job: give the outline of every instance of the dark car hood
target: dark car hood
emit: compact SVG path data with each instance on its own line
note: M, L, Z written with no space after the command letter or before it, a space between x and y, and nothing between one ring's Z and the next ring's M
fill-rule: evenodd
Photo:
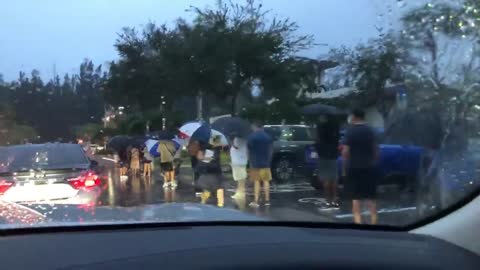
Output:
M167 203L163 204L148 205L135 207L111 207L107 206L97 207L90 207L69 205L58 207L47 205L42 205L30 206L31 212L44 217L27 223L22 223L20 219L14 219L14 222L8 221L0 216L0 229L4 229L24 227L63 226L83 226L107 224L155 223L203 222L226 221L265 221L266 219L251 215L232 209L224 208L220 208L208 205L189 203Z

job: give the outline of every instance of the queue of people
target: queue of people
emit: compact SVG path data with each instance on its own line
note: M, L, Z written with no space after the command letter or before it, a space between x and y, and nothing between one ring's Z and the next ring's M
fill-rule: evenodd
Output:
M261 122L255 122L252 126L253 132L249 137L245 138L232 134L230 142L230 156L233 178L236 183L236 189L232 198L237 200L246 197L245 191L248 178L253 181L254 189L254 199L249 205L256 208L260 206L260 201L266 206L270 206L270 182L272 179L272 175L270 167L273 153L273 142L269 135L264 131ZM220 160L222 148L219 141L220 137L213 137L209 142L191 141L188 147L188 151L192 158L192 166L194 170L194 181L196 189L200 191L201 202L206 203L211 196L215 194L218 206L223 206L225 201L224 180L222 173L221 164ZM262 202L260 198L262 187L264 196Z
M366 202L369 210L372 224L376 224L378 219L376 201L376 193L377 175L375 168L379 155L378 147L374 130L365 123L365 111L358 109L354 109L350 117L349 126L346 130L341 144L342 168L338 168L337 161L340 142L340 122L335 115L329 115L321 116L317 125L317 134L316 149L319 157L318 170L318 178L324 186L324 192L328 205L338 208L337 179L342 178L345 191L342 195L342 200L352 200L352 211L355 223L362 223L361 216L362 203ZM240 136L236 134L230 134L230 154L232 177L236 184L235 192L231 197L236 200L246 198L246 186L249 179L253 184L253 199L249 205L254 208L270 205L270 183L272 179L271 167L273 155L273 140L265 131L261 122L256 121L251 125L252 131L249 136ZM195 190L199 195L201 203L206 203L214 196L218 206L223 207L225 203L224 177L221 165L221 154L224 149L220 136L213 136L207 141L191 139L187 147L188 153L191 158ZM163 188L168 189L175 189L177 185L175 170L179 167L180 153L171 140L160 140L157 151L160 155L160 165L164 180ZM119 160L120 172L122 176L126 175L128 170L135 175L139 174L142 162L144 176L151 176L154 157L145 149L130 148L120 153Z

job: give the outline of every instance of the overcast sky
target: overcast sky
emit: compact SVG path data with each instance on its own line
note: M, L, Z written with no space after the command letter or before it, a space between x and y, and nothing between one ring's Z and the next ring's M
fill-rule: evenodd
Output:
M85 58L92 59L95 64L101 64L118 58L113 45L121 28L127 26L140 26L150 21L158 23L171 23L178 17L189 18L190 14L185 11L190 5L201 6L214 5L217 0L17 0L1 2L0 31L0 72L6 80L16 79L20 69L29 72L34 68L40 70L43 78L48 79L52 77L55 64L57 73L76 73L80 62ZM379 35L378 27L388 28L395 25L395 19L406 1L389 0L263 0L265 7L282 17L290 17L300 25L302 33L314 34L317 43L325 43L329 46L318 46L303 54L314 57L326 54L330 48L344 45L351 46Z

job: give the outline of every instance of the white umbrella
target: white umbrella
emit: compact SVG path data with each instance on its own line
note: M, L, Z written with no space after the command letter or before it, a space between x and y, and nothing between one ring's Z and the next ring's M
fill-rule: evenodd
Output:
M194 132L203 125L201 122L189 122L180 127L180 129L179 130L182 135L184 135L189 138L190 137L191 137Z

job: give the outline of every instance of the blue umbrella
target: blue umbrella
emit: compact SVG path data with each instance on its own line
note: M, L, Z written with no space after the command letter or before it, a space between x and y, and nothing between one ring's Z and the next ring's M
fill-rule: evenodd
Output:
M145 142L146 147L150 154L154 157L160 157L160 153L158 152L159 140L156 140L150 139ZM171 140L175 146L175 149L178 150L182 145L182 141L175 138Z
M195 132L191 135L190 140L193 141L198 141L203 144L208 144L210 140L212 132L211 128L207 125L203 125L196 129Z

